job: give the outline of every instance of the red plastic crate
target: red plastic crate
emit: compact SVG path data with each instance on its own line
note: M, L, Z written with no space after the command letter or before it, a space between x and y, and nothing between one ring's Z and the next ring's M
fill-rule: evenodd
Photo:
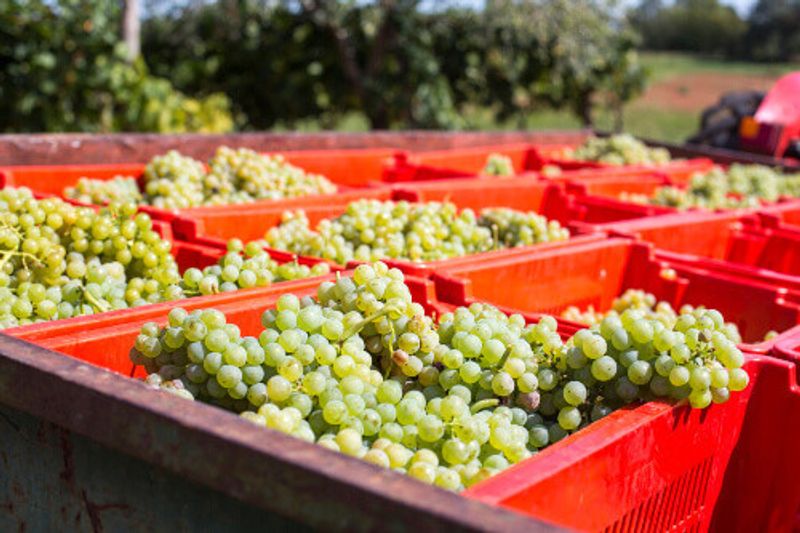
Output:
M487 176L481 174L490 155L497 154L509 157L515 174L533 176L546 165L550 164L549 159L543 158L535 145L525 144L508 144L414 153L400 155L387 171L386 177L387 181L398 182L426 181L467 177L475 178L479 177L494 180L501 180L507 177ZM589 162L565 162L561 168L566 170L594 168L601 168L597 164Z
M578 145L557 144L552 145L539 145L533 146L531 155L533 168L540 169L546 166L557 167L563 171L567 171L589 169L601 169L611 167L609 165L592 161L582 161L568 158L568 154Z
M536 211L569 227L584 214L580 209L573 209L568 198L559 185L525 178L514 178L500 183L472 180L439 181L414 184L412 188L401 184L391 195L382 190L373 191L371 198L382 200L433 201L450 201L460 208L471 208L477 210L489 207L505 206L527 211ZM205 209L194 213L191 217L178 217L173 222L173 230L182 238L192 242L221 245L224 240L236 236L246 241L263 238L268 229L280 223L284 210L272 208L264 209L249 206L235 212L229 209ZM490 252L464 257L432 262L416 262L386 259L386 263L414 276L428 277L438 268L491 257L519 253L531 248L557 248L570 245L581 240L596 240L604 237L601 233L586 230L583 226L573 231L573 238L569 240ZM321 220L337 217L345 211L345 205L330 205L303 208L313 227ZM292 258L293 253L270 250L277 257ZM358 263L354 262L347 266L352 267Z
M565 183L568 192L574 196L576 203L595 207L598 212L609 212L630 213L626 218L637 218L667 214L709 212L753 213L759 210L780 209L787 200L783 199L775 203L756 208L725 209L711 210L699 207L682 210L675 207L640 203L622 198L624 193L653 196L660 187L673 186L684 187L670 178L666 173L634 167L623 167L623 170L606 174L607 170L597 171L593 174L587 171L577 172L569 172L556 179ZM793 204L797 207L794 201L787 202ZM599 219L594 222L605 222Z
M662 530L706 530L709 526L721 531L734 527L767 527L771 530L788 528L800 501L800 486L795 481L800 454L795 452L800 426L776 424L772 416L778 408L788 421L800 410L793 364L749 355L746 367L751 376L751 385L728 402L700 412L685 406L654 402L617 411L538 454L465 492L465 496L548 520L565 527L580 529L633 531L657 522ZM101 327L40 341L41 345L122 374L143 377L143 370L134 368L127 355L143 321L153 319L162 324L166 322L166 309L157 316L144 317L117 327ZM213 305L240 327L243 335L256 335L260 330L260 311L274 305L281 291L301 295L314 293L314 285L303 279L270 295L245 295L236 302ZM429 312L438 309L429 282L407 278L416 301L426 304Z
M713 160L705 158L692 158L694 159L678 160L672 161L666 165L658 167L658 170L663 173L673 182L677 184L688 184L695 173L702 172L707 172L717 165Z
M391 164L392 160L402 152L389 148L373 149L293 151L279 152L289 162L309 172L323 174L334 183L348 187L365 187L383 181L385 167ZM0 168L0 185L24 186L41 193L62 196L64 188L72 186L82 177L101 179L106 180L118 175L139 178L143 173L146 165L142 163L124 164L43 165L29 166L12 166Z
M386 181L386 168L390 166L396 157L400 157L404 152L390 148L375 148L373 149L322 150L292 151L280 152L288 162L309 172L324 175L334 183L350 187L363 187Z
M716 272L710 273L682 264L672 264L660 259L649 245L622 238L612 238L602 241L586 242L559 249L543 250L439 269L433 277L439 300L456 305L468 305L474 301L485 301L510 311L560 315L567 307L576 306L583 310L590 306L599 312L610 309L614 299L629 289L642 289L669 303L676 309L685 304L700 305L718 309L727 319L737 324L746 343L741 348L760 353L768 352L777 339L762 342L766 332L773 330L789 335L800 331L800 316L799 293L793 293L787 299L787 290L779 286ZM561 320L577 329L584 325ZM667 274L669 269L674 271L674 278Z
M788 335L780 339L775 345L770 355L789 361L797 366L798 375L798 379L800 379L800 332L793 335ZM798 511L798 517L800 520L800 508Z
M652 243L656 246L658 257L669 262L685 264L711 272L719 272L734 276L748 278L758 282L766 282L793 290L800 290L800 231L782 228L762 228L757 217L752 213L732 211L716 213L691 212L598 225L594 229L607 232L612 235L623 236Z
M492 145L470 148L465 148L423 152L416 152L408 156L409 162L456 170L472 174L479 174L483 169L489 156L493 154L499 154L510 158L515 173L520 173L529 170L533 170L531 156L533 152L533 146L524 142L520 144Z
M692 211L692 212L676 213L657 217L632 219L594 226L596 230L627 236L652 243L660 250L717 259L727 259L731 245L745 228L758 228L758 221L754 215L733 211L716 213Z
M800 415L800 389L796 384L794 364L748 354L745 367L752 379L746 390L732 395L729 402L702 410L693 410L686 405L651 402L639 407L619 410L534 456L467 490L465 496L498 505L576 530L616 532L653 531L792 531L800 500L800 486L797 482L800 460L797 450L800 425L789 422Z
M245 242L262 239L268 229L279 224L285 211L303 209L314 226L320 220L342 214L349 203L360 199L389 200L395 197L392 191L386 188L378 188L336 195L327 202L318 202L294 205L288 207L262 204L245 204L238 206L230 206L208 207L184 210L172 222L173 230L177 236L189 241L218 246L233 238L238 238Z
M649 206L639 210L631 209L626 203L621 210L613 202L599 201L586 201L580 195L570 194L581 188L581 184L537 179L528 175L494 180L455 179L408 184L397 184L394 197L411 201L450 201L462 208L480 209L499 206L526 211L536 211L551 219L581 228L582 233L592 231L589 225L655 215L660 211ZM639 172L625 181L635 183L642 180L643 173ZM662 181L659 176L647 176Z
M635 170L655 170L667 176L673 183L680 184L688 183L694 174L700 172L706 172L716 166L715 162L707 158L678 159L662 165L632 165L622 166L599 162L580 161L571 158L571 151L575 149L578 145L555 145L551 146L535 146L536 157L540 160L540 165L551 165L559 167L565 170L577 170L583 168L627 168Z
M145 205L140 205L139 210L158 220L171 221L180 213L190 213L207 209L227 208L237 210L245 206L269 206L286 209L309 205L327 205L346 202L361 195L370 195L377 189L383 188L384 168L401 152L391 149L359 149L361 150L301 151L288 152L284 154L287 160L309 171L324 174L337 184L339 189L336 193L324 195L313 195L275 200L260 200L250 204L223 206L206 206L177 210L168 210ZM119 175L136 177L141 182L146 164L128 164L106 165L87 164L83 165L51 165L6 167L0 168L0 188L7 186L28 187L39 197L53 196L62 197L65 188L76 184L79 178L86 177L107 180ZM73 200L66 200L77 205L86 205Z
M622 198L623 193L638 194L652 196L659 187L672 185L667 177L659 173L631 172L631 175L606 177L599 176L592 179L571 180L567 175L562 180L567 188L567 192L573 195L577 204L592 206L600 213L619 212L619 218L637 218L660 215L684 213L688 214L716 212L716 213L757 214L761 217L765 226L780 228L783 223L780 217L785 216L790 217L799 209L800 204L796 199L782 198L776 202L762 205L757 207L708 209L701 207L693 207L683 210L675 207L636 202ZM788 224L789 229L800 230L800 227ZM594 222L614 221L613 219L603 220L599 219Z
M616 172L609 174L598 174L593 178L576 180L570 179L568 172L564 179L567 192L572 195L575 204L583 207L587 214L584 220L590 223L602 223L628 219L657 216L676 212L676 208L646 204L640 204L620 199L621 193L626 193L651 195L660 187L670 185L670 181L664 174L651 171L629 169L625 172Z
M761 223L764 227L775 228L800 229L800 200L795 199L780 203L762 207L758 213Z
M617 199L624 193L652 195L659 187L674 185L665 174L654 171L626 168L612 172L608 171L616 169L606 169L589 172L585 171L566 173L559 178L566 183L567 191L572 194L581 195L594 195Z
M389 181L422 181L466 176L473 177L481 175L490 154L499 154L510 158L512 163L515 174L537 169L531 145L527 144L511 144L422 152L407 154L396 159L394 167L388 171Z
M607 166L603 167L588 168L562 171L560 174L542 177L550 181L567 182L565 181L576 182L593 181L597 179L626 178L631 178L635 183L635 178L642 176L659 176L664 180L669 180L666 174L660 172L656 169L644 169L635 167L621 166Z
M563 186L529 177L510 177L501 179L481 180L467 178L419 183L397 184L394 190L393 199L414 202L452 202L462 209L470 208L477 211L490 207L502 207L525 211L535 211L549 218L566 224L579 219L581 211L574 207Z

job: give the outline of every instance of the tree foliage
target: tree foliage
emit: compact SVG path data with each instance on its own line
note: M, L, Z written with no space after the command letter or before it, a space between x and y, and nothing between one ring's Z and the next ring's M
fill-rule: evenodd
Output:
M765 61L790 61L800 57L800 0L759 0L754 8L750 18L750 24L745 41L749 54L753 59Z
M361 112L373 128L469 128L464 111L474 108L488 111L496 122L513 120L541 107L569 108L590 124L592 103L601 94L611 94L617 106L636 95L645 81L635 57L636 36L611 11L605 0L489 0L481 11L443 1L433 4L416 0L191 0L173 8L149 1L150 11L142 26L142 56L131 63L121 42L122 13L120 0L0 0L0 131L221 131L236 125L249 130L293 125L312 118L326 128L348 113Z
M147 21L144 27L143 52L156 74L171 75L178 87L191 93L202 89L225 92L253 128L264 128L316 116L323 124L348 111L362 111L374 128L417 127L464 127L463 110L471 105L489 109L497 120L506 120L543 106L570 108L590 122L591 101L599 90L617 92L623 102L636 94L644 84L644 73L635 60L635 35L613 16L603 0L490 0L482 12L438 2L435 9L421 9L418 0L339 1L313 0L261 2L253 0L224 0L190 6Z
M190 98L175 90L167 80L150 76L143 62L128 63L119 37L120 3L114 0L0 0L0 131L148 131L171 132L194 131L226 131L233 127L227 98L222 93L202 99Z
M722 5L718 0L678 0L673 4L666 4L661 0L644 0L630 14L631 23L642 35L644 48L656 50L673 50L704 53L739 59L744 58L757 61L791 61L800 57L800 0L758 0L747 19L743 19L730 7Z
M707 54L734 55L741 50L741 41L747 30L747 25L731 7L722 5L718 0L678 0L670 6L665 6L658 0L647 0L631 15L634 25L642 35L644 46L650 49L698 52Z

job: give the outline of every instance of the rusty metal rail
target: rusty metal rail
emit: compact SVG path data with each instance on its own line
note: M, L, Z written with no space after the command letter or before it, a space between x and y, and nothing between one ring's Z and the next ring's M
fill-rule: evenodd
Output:
M494 144L521 143L579 143L592 132L588 130L553 131L464 132L441 132L425 131L350 133L327 132L323 133L248 133L207 135L193 134L171 135L143 134L116 134L100 135L76 134L0 135L0 165L107 163L143 162L170 149L176 149L189 156L205 159L212 155L218 146L227 144L238 147L246 147L265 151L364 148L388 147L409 150L430 150Z

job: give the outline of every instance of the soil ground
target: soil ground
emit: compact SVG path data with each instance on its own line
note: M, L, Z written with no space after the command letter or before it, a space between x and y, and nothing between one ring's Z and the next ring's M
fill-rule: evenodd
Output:
M654 82L640 98L636 100L635 105L649 107L659 107L666 110L671 109L685 111L700 112L705 108L717 102L721 95L728 92L749 90L768 91L778 77L765 75L749 75L714 72L706 73L689 73L676 75Z

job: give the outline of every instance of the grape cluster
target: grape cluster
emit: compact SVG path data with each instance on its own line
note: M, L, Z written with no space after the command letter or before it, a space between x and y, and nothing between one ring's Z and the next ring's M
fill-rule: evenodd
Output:
M552 164L546 164L541 168L540 172L543 177L548 178L555 178L559 177L563 175L563 170L558 165Z
M677 313L668 302L657 300L656 296L641 289L627 289L622 295L614 299L610 310L604 312L595 310L593 306L589 306L585 311L575 306L568 307L561 315L564 319L591 325L597 325L605 318L609 316L619 316L629 309L642 313L646 318L659 321L666 327L674 327L679 315L705 311L705 307L697 307L687 304L683 305ZM742 339L736 324L731 321L723 325L727 336L735 343L741 343Z
M697 207L712 209L726 209L756 207L766 202L775 202L782 196L797 196L800 192L800 176L783 175L766 166L733 164L726 170L717 166L707 172L695 174L687 188L668 186L657 189L653 196L623 194L622 199L642 203L649 203L683 209Z
M586 161L595 161L615 165L659 165L667 163L671 160L669 152L662 148L652 148L630 135L622 134L604 138L590 137L580 146L575 149L571 155L572 159Z
M335 185L321 175L311 174L286 162L282 156L267 156L245 148L235 150L224 146L217 149L206 170L203 163L173 150L163 155L154 157L147 165L143 173L144 191L140 194L136 181L132 178L122 177L107 181L97 179L81 178L76 186L65 189L65 195L88 203L101 204L114 200L132 201L165 209L177 209L208 205L219 205L247 203L262 199L276 199L319 194L329 194L336 191Z
M470 208L459 212L454 204L433 202L417 203L370 200L359 200L349 204L342 215L334 219L322 220L313 231L304 211L286 212L280 225L269 230L266 235L266 243L271 247L309 256L320 257L344 264L351 260L370 261L392 258L416 261L432 261L487 251L501 247L511 247L568 239L570 233L556 221L549 221L541 215L500 208L484 210L478 218Z
M508 208L492 208L483 210L477 222L479 226L491 229L493 233L494 247L498 246L509 248L531 245L539 243L565 240L569 239L569 231L554 220L550 220L534 212L523 212Z
M80 178L74 187L67 187L64 191L64 196L86 204L104 205L116 201L129 201L140 202L142 198L135 178L127 176L115 176L109 180L100 180L85 178Z
M595 404L611 408L638 398L665 397L688 399L693 408L704 408L711 404L727 401L730 393L742 390L748 383L747 373L741 368L745 358L730 333L720 313L714 310L697 309L679 315L671 328L656 318L647 318L645 313L635 309L628 309L618 316L609 315L593 328L579 331L573 338L566 362L571 374L598 386L593 389L599 393Z
M330 271L325 263L310 267L292 262L278 265L256 242L244 246L236 239L229 243L229 251L217 265L201 270L190 267L182 277L171 251L171 243L161 238L148 215L136 212L136 204L113 202L101 210L74 206L56 198L36 200L28 189L7 187L0 192L0 328L4 328L103 312L192 296L266 285L278 281L316 276Z
M551 316L528 325L520 314L508 316L488 304L474 304L444 314L435 323L419 304L413 303L402 273L381 263L359 266L351 276L321 283L314 298L285 294L262 317L263 330L258 337L246 337L218 311L211 309L187 312L179 308L170 311L166 327L145 323L131 353L133 363L146 367L149 385L233 410L250 421L411 476L447 489L459 490L479 482L630 402L658 397L687 398L694 408L722 402L748 384L748 375L741 369L743 358L716 311L697 310L679 315L671 327L632 308L607 318L564 343Z
M154 157L147 165L143 173L144 189L144 203L160 208L169 209L185 208L203 205L205 197L205 187L206 171L202 163L190 157L184 156L175 150L171 150L165 154Z
M181 297L178 268L170 252L171 244L153 231L151 219L145 214L136 214L136 205L129 203L113 203L101 211L73 206L57 199L35 200L28 189L5 188L0 193L0 321L0 327L8 327L117 309Z
M329 194L336 191L335 185L321 175L307 173L303 170L288 163L281 155L267 156L245 148L236 150L221 146L209 163L210 170L209 178L215 178L214 187L219 190L218 197L212 197L212 201L223 203L233 203L227 199L228 195L238 202L245 202L257 199L277 199L319 194Z
M481 173L488 176L512 176L515 174L513 164L511 158L502 154L492 153L488 157L485 165Z
M205 295L234 291L247 288L267 286L275 282L298 279L327 274L331 271L328 263L319 263L311 267L294 262L278 263L256 242L251 242L244 245L237 239L233 239L228 242L228 252L220 259L218 264L201 269L192 267L184 271L181 286L184 296Z

